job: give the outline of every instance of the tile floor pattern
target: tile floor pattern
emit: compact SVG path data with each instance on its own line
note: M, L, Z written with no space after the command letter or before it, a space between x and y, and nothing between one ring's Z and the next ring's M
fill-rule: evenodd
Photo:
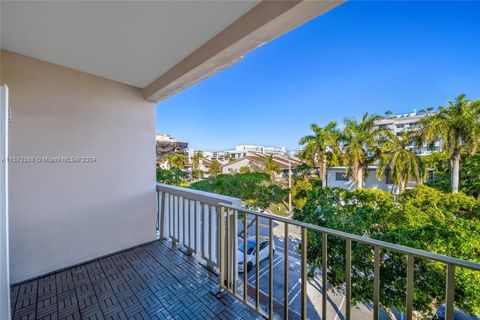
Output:
M218 289L218 278L193 259L170 247L168 243L161 241L156 241L151 243L112 255L75 267L12 287L11 292L13 319L81 319L85 320L116 319L260 319L262 318L227 293L218 299L213 293Z

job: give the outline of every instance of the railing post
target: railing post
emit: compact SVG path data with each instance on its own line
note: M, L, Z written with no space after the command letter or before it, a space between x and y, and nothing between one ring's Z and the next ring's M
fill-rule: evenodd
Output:
M156 190L157 209L156 212L156 229L157 235L160 231L160 191L158 190Z
M289 264L288 253L289 249L288 244L289 246L288 236L289 232L288 231L289 226L288 223L285 223L284 246L284 320L288 320L289 310L288 302L289 302L288 298L288 294L289 272Z
M447 264L446 288L446 292L445 315L445 319L448 320L454 320L454 310L455 288L455 265L451 264Z
M159 233L160 239L164 239L165 219L165 198L167 194L164 192L162 192L161 201L161 203L158 208L159 216L160 220L159 229ZM157 195L159 196L160 195L160 191L157 191Z
M379 318L379 305L380 283L380 249L378 246L374 246L374 273L373 286L374 284L373 291L373 305L374 303L373 312L373 318L376 320L380 319Z
M328 278L327 279L328 271L327 250L328 234L326 233L322 233L322 292L322 319L326 319L327 317L327 296L328 292L327 287L328 286L327 282Z
M219 231L218 235L219 239L219 249L218 258L219 274L220 272L219 279L219 290L222 292L225 286L225 263L224 254L225 246L224 241L225 243L224 233L225 235L224 228L224 210L226 210L222 207L219 209L221 210L217 210L217 214L219 214L219 220L218 227Z
M307 228L302 227L301 230L301 318L305 320L307 319Z
M407 257L407 283L406 304L406 316L407 320L411 320L413 316L413 301L414 279L414 256L410 254Z
M346 239L346 254L345 252L346 258L345 256L346 264L346 301L345 308L346 308L345 312L346 320L351 320L351 292L352 288L351 277L351 251L352 243L351 239Z

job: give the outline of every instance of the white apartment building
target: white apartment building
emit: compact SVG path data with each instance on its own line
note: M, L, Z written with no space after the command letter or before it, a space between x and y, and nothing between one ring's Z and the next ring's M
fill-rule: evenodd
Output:
M280 148L268 146L252 145L237 145L234 150L233 150L227 152L233 155L241 155L246 154L244 155L245 157L247 153L257 153L271 155L284 155L288 152L287 151L285 147L280 147Z
M395 135L400 136L404 132L406 132L418 130L418 122L426 115L423 113L417 113L414 109L414 113L404 114L391 115L379 120L375 121L375 125L380 128L387 129L394 133ZM439 151L441 146L440 141L437 141L432 148L426 145L420 148L417 147L413 144L409 146L410 149L415 151L415 153L422 156L431 154L432 152Z
M380 189L387 192L394 194L399 194L399 188L390 177L385 174L384 173L381 179L377 179L377 166L369 166L366 177L364 183L363 188L370 189ZM353 190L357 188L356 183L352 180L351 176L347 174L347 167L339 166L341 167L331 167L327 169L327 185L330 187L335 187L344 189L349 190ZM418 184L414 181L409 181L406 187L407 189L415 187Z
M254 156L259 154L264 155L272 155L285 156L287 155L287 151L285 147L277 147L254 145L237 145L233 150L223 151L202 151L204 158L210 160L216 160L222 164L226 164L232 159L241 159L250 156ZM187 153L189 158L192 158L194 154L201 151L188 148Z

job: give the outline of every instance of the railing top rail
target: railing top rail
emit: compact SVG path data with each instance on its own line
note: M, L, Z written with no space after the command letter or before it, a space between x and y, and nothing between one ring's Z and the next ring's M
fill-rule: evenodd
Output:
M480 271L480 263L477 263L456 258L439 254L432 253L427 251L412 248L366 237L360 236L337 230L323 227L302 222L279 216L264 213L225 203L218 204L223 207L237 210L243 212L261 217L294 225L322 233L324 233L346 239L349 239L357 242L388 249L426 259L434 260L440 262L470 269Z
M202 202L208 204L213 205L217 205L220 203L224 203L230 205L234 205L239 206L241 203L241 199L221 195L214 193L207 192L193 189L175 186L165 184L161 183L157 183L156 188L157 191L166 192L170 194L182 197L188 199Z

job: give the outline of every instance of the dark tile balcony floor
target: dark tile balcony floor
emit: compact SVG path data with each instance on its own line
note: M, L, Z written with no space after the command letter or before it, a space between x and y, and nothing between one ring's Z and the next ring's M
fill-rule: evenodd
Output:
M224 294L219 298L214 294L218 287L218 277L194 260L178 250L170 247L168 243L161 241L156 241L56 273L14 286L11 293L13 319L261 319L259 316L230 295Z

